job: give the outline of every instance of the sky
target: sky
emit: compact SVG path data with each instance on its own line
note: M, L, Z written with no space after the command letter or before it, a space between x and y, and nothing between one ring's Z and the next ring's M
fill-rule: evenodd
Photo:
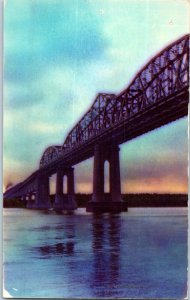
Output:
M45 149L50 145L62 145L68 133L89 108L99 92L113 93L117 94L127 87L138 71L157 53L172 42L187 33L189 29L189 5L187 0L166 0L159 1L151 0L33 0L6 0L4 6L4 158L4 188L10 183L15 184L25 179L38 168L40 159ZM187 184L187 139L188 121L186 117L141 136L120 146L121 184L123 193L159 192L164 193L186 193L188 189ZM75 183L77 192L92 192L93 158L75 166ZM55 175L51 180L51 192L55 189Z

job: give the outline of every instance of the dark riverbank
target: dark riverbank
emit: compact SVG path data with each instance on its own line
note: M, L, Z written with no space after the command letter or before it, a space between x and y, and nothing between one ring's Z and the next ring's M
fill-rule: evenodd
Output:
M124 195L123 196L123 200L127 202L128 207L187 207L188 203L188 195L186 194L126 194Z
M122 199L127 202L127 206L130 207L187 207L188 199L188 195L186 194L122 194ZM3 207L6 208L25 208L27 202L19 199L4 199L3 202ZM79 208L80 207L86 207L86 206L88 202L91 198L91 194L76 194L76 200ZM52 204L53 204L55 196L56 195L51 195L50 198ZM109 194L106 194L106 196L109 200Z

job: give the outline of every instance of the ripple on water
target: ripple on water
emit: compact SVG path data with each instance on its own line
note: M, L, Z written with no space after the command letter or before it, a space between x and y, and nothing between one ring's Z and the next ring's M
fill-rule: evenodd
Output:
M22 298L32 297L71 298L75 297L90 298L104 297L115 298L184 298L187 290L187 216L177 217L173 215L162 217L158 216L135 215L131 212L118 215L105 214L99 215L86 214L84 210L79 210L72 216L49 214L45 214L38 212L30 212L21 209L8 211L3 218L6 225L6 231L4 247L4 263L5 285L6 290L15 297ZM12 286L18 290L13 291Z

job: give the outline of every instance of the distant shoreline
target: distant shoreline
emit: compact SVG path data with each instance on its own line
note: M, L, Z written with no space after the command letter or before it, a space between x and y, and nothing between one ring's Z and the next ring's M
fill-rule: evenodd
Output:
M127 206L130 207L187 207L188 205L188 194L160 194L154 193L150 194L148 193L145 193L141 194L123 194L122 197L123 201L127 202ZM3 208L26 208L27 201L25 201L18 199L4 199L3 202ZM81 194L79 193L75 195L78 207L86 207L87 203L91 200L92 195L90 194ZM55 195L50 195L50 200L53 205ZM109 199L109 194L105 194L105 197Z

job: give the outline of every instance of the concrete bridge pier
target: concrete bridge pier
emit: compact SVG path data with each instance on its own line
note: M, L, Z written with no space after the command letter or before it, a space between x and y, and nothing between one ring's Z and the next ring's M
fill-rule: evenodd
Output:
M33 207L33 208L38 209L47 209L51 208L51 205L49 197L50 194L49 189L49 176L45 174L39 174L36 183L36 192L35 203Z
M65 202L66 209L69 210L73 210L77 209L77 204L75 200L75 192L74 175L74 167L73 169L72 167L68 169L67 176L68 180L67 181L67 205Z
M32 207L30 200L30 194L28 193L23 196L23 197L26 202L27 200L27 203L26 207L28 208L32 208L31 205Z
M121 191L121 187L120 170L119 151L120 151L119 147L116 145L117 146L112 146L110 152L109 156L110 168L110 191L111 209L113 209L113 212L118 212L127 211L127 203L122 200Z
M74 168L71 167L64 170L59 170L57 171L56 184L56 193L55 197L54 210L59 211L64 210L68 211L72 211L76 209L77 207L77 205L75 199L74 180ZM65 195L63 192L63 179L66 174L67 178L67 192Z
M27 196L28 198L26 207L30 209L34 208L35 206L36 193L34 192L32 193L31 193Z
M63 170L59 170L61 169L57 170L56 181L56 192L54 205L54 209L57 210L62 210L63 204L63 195L64 197L63 192Z
M92 201L93 203L104 202L104 160L103 149L101 149L99 145L97 145L95 146L94 159L93 180L93 188Z
M93 182L93 192L92 199L87 205L87 211L92 212L113 212L115 213L123 211L127 211L126 204L122 201L121 194L120 170L119 157L119 147L116 145L112 145L108 147L104 146L97 145L95 146L94 159ZM106 160L109 162L110 170L109 168L110 180L110 193L107 198L104 192L104 164Z

